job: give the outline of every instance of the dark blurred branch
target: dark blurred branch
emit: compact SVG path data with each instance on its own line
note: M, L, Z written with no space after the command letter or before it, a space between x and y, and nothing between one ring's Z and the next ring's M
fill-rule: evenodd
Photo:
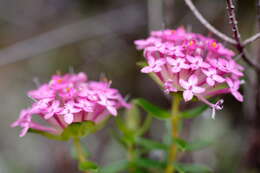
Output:
M260 0L258 0L256 4L257 12L257 20L258 30L260 30Z
M240 53L242 54L242 58L248 65L252 66L255 70L260 71L260 66L252 61L253 60L249 58L247 53L245 51L244 46L241 41L240 33L238 27L238 23L236 17L235 11L235 7L233 1L234 0L226 0L227 6L227 10L230 26L231 24L233 35L234 40L235 38L236 43L236 47L239 52Z
M0 50L0 66L15 62L21 60L29 58L66 45L82 40L90 39L95 37L112 34L120 34L129 33L141 26L144 26L145 24L140 17L142 14L142 7L136 4L132 4L134 5L130 5L109 11L102 14L85 19L80 20L77 22L47 32L32 38L22 41L16 43L8 47L4 48Z
M163 7L162 5L163 10L162 8L163 13L164 25L165 25L164 29L168 28L172 28L174 24L174 19L175 15L174 14L175 11L174 10L175 0L163 0Z
M246 155L248 166L249 166L254 169L258 169L258 173L260 169L260 140L259 136L260 132L260 86L260 73L258 72L259 73L255 73L255 78L253 78L254 82L254 87L252 91L254 95L252 96L254 97L249 99L251 100L255 100L254 106L253 113L250 117L249 125L250 129L250 135L248 143L249 145ZM256 4L257 10L257 21L256 21L258 28L258 33L260 30L260 0L257 0ZM260 63L260 51L258 48L257 50L257 61L259 65Z
M253 42L260 38L260 32L250 37L243 42L243 46L245 46L252 43Z
M223 40L231 44L236 44L236 40L233 39L229 37L223 33L218 30L207 21L200 13L192 2L192 0L184 0L187 5L199 21L209 30L217 36Z

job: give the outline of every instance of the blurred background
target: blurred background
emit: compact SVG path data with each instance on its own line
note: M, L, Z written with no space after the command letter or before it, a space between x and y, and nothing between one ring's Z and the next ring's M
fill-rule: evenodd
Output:
M130 0L126 1L118 0L28 0L21 1L14 0L0 0L0 123L0 173L77 173L76 161L70 158L70 144L49 140L33 134L27 134L24 138L19 138L19 128L11 129L10 124L18 118L20 110L30 105L31 101L26 95L27 91L37 88L33 80L37 79L42 83L47 82L51 76L58 71L65 73L72 69L76 72L82 71L87 73L90 79L97 81L102 73L114 82L112 86L119 89L124 95L128 95L132 98L143 97L156 104L166 108L169 107L169 102L157 85L147 76L140 73L136 63L142 60L142 53L136 50L132 41L147 37L151 30L184 26L190 30L214 37L195 18L182 0ZM247 120L252 106L250 96L251 92L246 92L247 99L243 105L235 100L232 96L225 96L225 107L223 111L217 113L216 121L210 118L210 112L196 119L186 122L184 132L187 138L192 139L198 137L209 139L215 142L213 146L207 149L196 152L183 159L206 164L213 168L215 172L228 173L247 172L248 130ZM113 122L110 122L110 126L89 137L84 142L92 153L91 159L103 165L122 159L125 155L123 148L111 137L109 128L114 127ZM231 35L226 14L225 0L193 0L197 7L208 20L221 31ZM249 1L238 1L238 12L239 26L244 38L251 35L255 32L255 21L256 15L255 0ZM148 136L159 141L165 130L161 121L154 121ZM254 54L256 47L252 47L248 49ZM246 86L251 86L250 81ZM252 73L248 70L248 76Z

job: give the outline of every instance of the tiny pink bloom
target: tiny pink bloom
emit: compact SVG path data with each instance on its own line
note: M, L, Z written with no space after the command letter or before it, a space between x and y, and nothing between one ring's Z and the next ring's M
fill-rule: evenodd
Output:
M239 93L238 89L239 90L240 85L240 81L238 80L233 80L229 78L227 78L226 81L228 85L230 88L230 90L232 94L238 101L243 102L243 96Z
M100 101L98 103L101 105L105 106L110 113L115 116L116 114L117 116L117 111L115 105L115 103L107 98L105 95L100 95Z
M147 66L141 69L143 70L140 70L144 73L158 72L161 71L161 66L165 64L165 60L161 59L156 60L152 57L151 56L148 60L148 66Z
M197 56L193 57L194 56L187 55L187 57L186 57L189 62L191 63L190 65L191 69L195 70L199 68L208 68L211 66L207 63L203 62L203 59L201 57Z
M171 66L171 70L173 73L177 73L181 71L183 69L189 69L189 65L185 63L185 59L179 58L175 59L168 57L167 58L167 63Z
M59 95L60 96L65 99L72 99L77 96L77 92L75 88L72 86L67 86L67 87L62 89Z
M86 99L80 99L79 98L78 103L75 104L77 107L85 111L86 112L93 112L94 110L93 111L94 105L94 103Z
M47 84L43 85L39 88L39 89L28 92L28 96L34 99L42 99L49 98L53 98L55 97L55 93L54 91L50 89L49 85L45 85Z
M183 52L183 47L181 46L172 46L170 47L169 48L169 52L171 52L167 54L172 55L174 55L176 57L184 57L185 55Z
M183 93L184 100L187 101L191 100L193 98L194 94L198 94L203 92L206 90L203 88L195 85L198 83L198 77L197 79L196 75L191 75L188 80L189 81L186 81L182 79L180 79L180 85L185 89Z
M56 100L54 101L53 102L46 110L46 114L44 116L45 119L48 119L52 117L56 114L60 113L62 110L62 108L60 106L60 102Z
M46 110L49 106L49 103L54 99L43 99L38 101L34 103L33 104L31 110L32 113L36 114L41 112L45 112Z
M71 124L73 121L74 117L74 113L77 113L81 111L81 109L77 108L75 103L74 101L70 101L66 103L64 107L64 110L60 112L60 114L64 115L64 120L67 124Z
M26 134L30 127L31 117L31 110L29 109L25 109L21 111L20 116L18 120L11 124L11 127L15 127L18 126L22 127L22 130L19 136L22 137Z
M169 80L164 83L164 88L166 93L175 92L179 91L172 85L174 85L172 80Z
M217 70L213 68L210 68L206 70L202 70L205 75L207 76L206 80L207 82L210 86L214 86L215 84L215 82L222 83L226 80L221 76L217 74Z
M54 75L49 83L49 85L55 92L55 90L59 90L67 87L68 83L67 78L68 78L68 74L67 76Z

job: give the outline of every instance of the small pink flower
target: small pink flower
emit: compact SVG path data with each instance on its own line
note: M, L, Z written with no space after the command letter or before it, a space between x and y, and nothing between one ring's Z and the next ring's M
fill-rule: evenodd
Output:
M114 101L108 99L105 95L100 95L100 101L98 103L101 105L105 106L110 113L115 116L117 114L116 105L115 107L115 102L112 102Z
M59 113L62 115L64 115L64 120L67 124L71 124L72 123L74 118L74 114L79 112L82 110L76 107L76 103L74 101L70 101L66 103L63 110Z
M162 59L160 59L156 60L152 57L148 59L148 66L145 67L141 69L141 72L146 73L157 72L161 71L161 66L165 64L165 61Z
M170 55L174 55L176 57L184 57L185 55L183 52L183 47L182 46L178 46L170 45L171 46L167 49L169 50L168 54Z
M194 70L201 68L209 68L210 66L208 63L204 62L202 58L198 56L192 57L194 56L187 55L186 59L187 57L187 59L190 63L190 68Z
M233 80L229 78L226 79L226 80L229 87L230 87L230 91L231 93L238 101L243 102L243 96L239 93L238 88L239 90L240 84L241 82L238 80Z
M172 80L169 80L164 83L164 88L165 92L169 94L171 92L175 92L179 91L175 88Z
M183 93L183 97L185 101L188 101L192 99L194 95L204 92L205 90L204 88L197 86L198 80L198 79L195 75L191 75L188 80L189 81L186 81L182 79L180 79L180 85L185 89Z
M54 100L50 106L46 108L46 114L44 116L45 119L49 119L55 115L55 114L59 114L62 110L62 108L60 106L60 102L56 100L55 101Z
M207 82L210 86L214 86L215 84L215 82L222 83L226 80L221 76L217 74L217 70L213 68L210 68L206 70L202 70L205 75L207 76L206 80Z
M183 69L189 69L189 65L185 63L185 59L178 58L176 59L171 58L167 57L167 61L171 68L171 70L173 73L177 73L181 71Z
M55 96L55 92L49 88L50 87L46 84L44 85L42 85L39 89L28 92L28 96L34 99L41 99L50 98L54 98Z
M94 111L93 108L94 107L93 102L90 101L86 99L80 99L79 98L78 103L74 104L77 105L75 106L85 111L86 112L93 112Z

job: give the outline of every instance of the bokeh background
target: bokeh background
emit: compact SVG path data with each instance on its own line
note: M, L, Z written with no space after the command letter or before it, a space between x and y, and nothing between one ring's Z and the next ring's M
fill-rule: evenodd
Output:
M76 161L71 158L70 143L52 141L33 134L29 134L22 138L18 137L19 129L10 129L10 125L19 115L19 111L32 103L26 95L27 90L36 89L35 80L39 80L40 83L47 82L51 75L59 71L64 74L70 70L77 72L83 71L87 73L90 79L97 80L104 74L113 81L112 86L118 88L122 93L130 98L143 97L156 104L166 108L169 107L169 101L160 89L148 76L141 74L136 63L142 60L142 53L136 50L133 41L147 36L150 30L183 26L190 30L214 37L194 17L182 0L131 0L125 1L117 0L0 0L0 7L0 153L0 173L77 173ZM208 164L215 172L226 173L249 172L247 166L247 158L249 133L247 121L253 103L250 99L250 92L246 92L247 98L243 105L230 96L225 96L225 107L223 111L217 113L216 121L210 118L210 112L205 112L203 116L185 123L184 133L187 139L192 139L198 137L209 139L215 142L212 147L190 154L182 160ZM115 128L112 121L109 126L95 134L88 137L84 142L92 153L91 159L103 165L119 160L125 157L124 149L111 137L110 129ZM230 35L231 33L226 14L225 0L194 0L195 4L206 18L220 30ZM255 32L256 9L254 0L237 1L239 25L244 38L251 35ZM154 121L151 129L147 135L159 141L165 130L161 121ZM257 48L252 46L249 50L254 54ZM251 86L250 81L245 86ZM247 75L251 74L249 69Z

